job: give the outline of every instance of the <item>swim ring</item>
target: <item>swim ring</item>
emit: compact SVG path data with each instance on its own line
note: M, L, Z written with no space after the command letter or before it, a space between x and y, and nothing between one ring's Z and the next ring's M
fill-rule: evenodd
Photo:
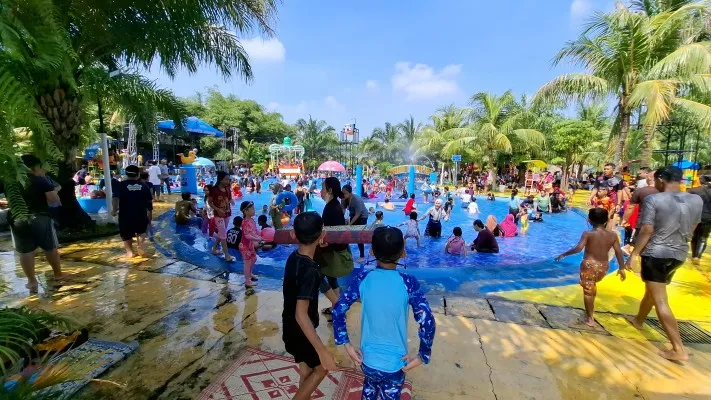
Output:
M281 207L281 211L290 212L294 210L298 204L298 200L296 196L293 192L283 191L276 197L275 202L277 205L282 203L286 204Z

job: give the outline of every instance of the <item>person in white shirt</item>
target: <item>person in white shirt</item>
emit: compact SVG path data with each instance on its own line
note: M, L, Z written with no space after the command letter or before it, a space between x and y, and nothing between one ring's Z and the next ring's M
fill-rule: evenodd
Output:
M469 203L471 203L472 199L472 195L470 194L468 189L465 189L463 194L461 194L462 206L464 208L468 207Z
M161 168L157 165L156 161L150 161L150 166L147 171L149 176L148 181L151 183L152 187L154 201L160 201L160 193L162 184L161 173Z
M470 199L472 200L467 207L468 212L472 214L478 214L480 211L478 205L475 198Z

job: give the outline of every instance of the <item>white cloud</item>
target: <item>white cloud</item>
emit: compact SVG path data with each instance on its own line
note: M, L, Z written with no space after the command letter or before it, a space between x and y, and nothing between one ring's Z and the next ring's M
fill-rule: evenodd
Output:
M365 84L366 88L369 90L377 90L379 86L377 81L375 80L367 80Z
M280 104L276 102L271 102L267 104L266 109L271 112L273 112L277 110L280 106Z
M570 7L570 12L571 18L576 20L581 19L589 15L592 10L593 5L592 4L592 0L573 0Z
M342 103L340 103L336 97L330 95L324 98L324 104L331 109L335 111L340 111L338 112L344 111L345 107Z
M265 40L259 37L248 39L243 39L239 41L249 56L251 60L270 62L280 62L284 61L286 51L284 45L276 38L272 38Z
M457 64L451 64L446 66L439 71L425 64L416 64L412 65L408 62L399 62L395 64L395 73L392 77L391 80L394 91L404 94L406 100L423 100L456 93L459 89L456 79L462 70L461 65Z

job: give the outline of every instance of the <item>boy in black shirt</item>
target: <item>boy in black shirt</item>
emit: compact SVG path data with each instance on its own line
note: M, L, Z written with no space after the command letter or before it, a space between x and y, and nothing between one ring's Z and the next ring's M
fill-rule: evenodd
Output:
M118 216L120 236L124 244L126 252L126 257L131 258L134 256L132 246L133 238L138 236L138 248L141 255L146 253L144 242L146 238L146 232L152 218L153 199L151 191L147 185L139 181L139 168L134 165L128 165L125 170L127 180L121 181L117 187L117 191L113 193L112 216Z
M242 216L236 216L233 220L233 227L227 231L227 244L228 248L237 250L239 249L239 245L242 239L242 230L241 228L243 220Z
M299 242L298 249L289 256L285 264L283 285L284 307L282 315L283 323L283 339L286 351L292 355L299 366L300 383L294 399L301 400L309 399L328 372L337 368L333 355L329 352L315 330L319 323L318 306L319 285L322 279L318 266L313 260L315 250L322 242L324 236L322 219L315 211L298 214L294 221L294 229L290 235Z

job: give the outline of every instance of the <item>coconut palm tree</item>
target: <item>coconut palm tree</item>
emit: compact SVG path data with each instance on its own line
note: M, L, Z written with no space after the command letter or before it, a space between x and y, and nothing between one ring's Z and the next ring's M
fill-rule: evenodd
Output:
M397 126L400 132L400 139L402 150L406 153L402 157L409 162L416 151L415 147L417 138L422 130L422 123L415 124L414 118L411 114L410 116Z
M521 126L528 116L527 109L516 104L515 97L508 91L500 96L490 93L480 92L473 95L470 102L473 108L472 115L472 122L469 126L452 130L452 140L444 147L444 151L451 152L469 147L479 148L486 157L491 167L496 163L496 153L512 153L514 149L542 149L545 145L545 137L539 130Z
M233 30L245 35L255 31L271 34L270 24L275 10L275 0L253 1L186 0L179 3L134 1L112 2L93 0L77 2L63 2L48 0L8 0L0 10L0 29L3 51L0 55L0 88L7 94L1 98L0 109L13 111L11 124L29 127L41 141L45 136L41 131L49 131L54 146L36 147L40 151L56 154L56 147L60 149L59 182L64 189L60 193L66 212L80 211L68 180L73 172L71 165L81 142L81 135L87 123L85 112L88 103L105 101L119 103L137 113L140 119L148 121L152 111L162 109L170 116L181 114L172 96L151 86L149 82L131 73L112 78L108 71L155 65L172 77L181 69L194 73L201 64L214 65L225 77L237 73L246 80L253 78L248 57ZM145 98L150 98L153 103L142 109ZM19 106L28 110L24 115L16 111Z
M297 142L303 146L305 150L305 158L310 162L319 161L326 158L332 154L333 150L338 144L338 138L334 128L328 124L323 120L313 119L310 115L308 121L300 118L295 125L297 132Z
M464 108L457 108L453 104L438 109L430 118L431 124L424 127L416 142L417 148L416 156L424 156L430 159L435 159L442 160L446 162L453 153L444 152L444 148L455 132L462 129L467 129L469 125L471 110Z
M631 115L643 96L641 92L646 92L649 100L655 91L660 96L662 92L669 93L669 85L663 87L658 84L649 84L642 88L633 102L632 95L639 84L644 81L650 67L671 54L683 44L695 42L705 35L706 27L704 20L710 15L706 0L668 9L651 15L646 12L634 11L617 2L617 10L609 14L597 13L577 39L567 43L554 59L554 66L565 60L586 68L589 73L576 73L559 76L542 87L535 96L534 102L541 103L565 100L603 99L607 96L615 96L619 130L614 160L616 164L622 159L629 130ZM665 64L677 66L676 73L683 75L696 67L695 62L683 57L689 51L675 56ZM657 4L679 4L680 2L658 1Z
M401 130L399 125L394 125L389 122L385 122L384 127L376 127L372 132L367 143L363 148L378 155L379 159L383 161L387 161L393 163L399 163L406 159L403 153L405 145Z

